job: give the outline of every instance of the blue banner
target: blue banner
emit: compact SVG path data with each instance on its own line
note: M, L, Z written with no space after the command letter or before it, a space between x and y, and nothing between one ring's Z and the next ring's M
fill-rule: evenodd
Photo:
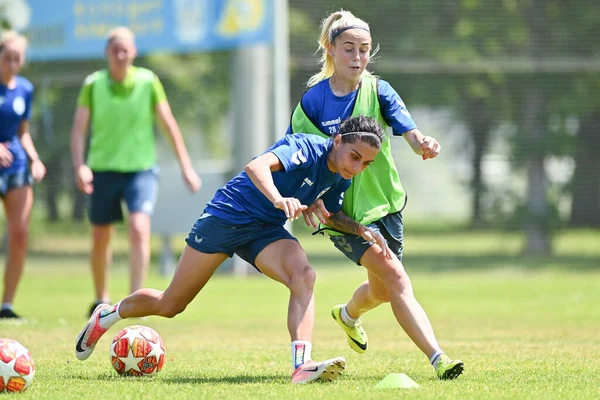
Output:
M24 33L30 40L28 56L31 60L86 59L103 57L107 32L114 26L128 26L135 34L139 54L162 51L173 52L196 52L223 49L258 43L271 43L272 37L273 0L14 0L24 11L17 13L14 27Z

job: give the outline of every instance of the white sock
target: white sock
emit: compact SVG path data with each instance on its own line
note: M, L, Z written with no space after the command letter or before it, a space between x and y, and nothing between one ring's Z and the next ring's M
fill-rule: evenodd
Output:
M308 361L312 360L311 355L312 346L311 342L307 341L298 340L291 343L292 359L292 366L294 371L301 365Z
M0 309L3 310L12 310L12 303L8 302L4 303L3 302Z
M440 357L440 356L445 353L440 349L436 349L429 359L430 362L434 369L437 369L437 364Z
M354 327L358 319L359 318L353 318L348 314L347 309L347 305L344 305L341 310L341 318L345 325L349 327Z
M109 308L102 311L99 320L99 324L102 328L107 329L109 328L117 322L122 319L119 313L120 303L119 301L118 303L114 305Z

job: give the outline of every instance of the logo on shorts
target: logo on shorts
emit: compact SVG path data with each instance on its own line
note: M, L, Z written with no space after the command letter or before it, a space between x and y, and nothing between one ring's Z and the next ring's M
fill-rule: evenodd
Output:
M194 241L197 243L201 243L203 240L203 238L198 236L199 235L194 235Z

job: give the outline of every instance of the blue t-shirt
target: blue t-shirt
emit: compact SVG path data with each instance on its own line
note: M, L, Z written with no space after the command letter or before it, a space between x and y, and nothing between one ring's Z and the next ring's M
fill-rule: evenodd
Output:
M283 197L295 197L304 205L310 205L319 198L323 200L326 208L332 213L336 213L341 209L344 193L350 185L351 181L344 178L338 174L330 171L327 164L327 159L332 146L332 141L315 135L297 134L287 135L272 146L266 152L271 152L277 156L283 165L283 170L272 173L275 185ZM207 203L205 212L232 223L242 225L259 221L271 224L282 225L287 221L284 211L276 208L256 187L246 173L243 171L217 191L213 199Z
M7 168L0 167L0 173L8 173L21 172L27 168L27 155L21 143L18 133L19 127L22 122L30 119L33 94L33 85L25 78L18 76L16 78L16 87L10 89L0 82L0 143L7 143L9 149L13 155L13 163Z
M332 91L329 84L329 79L325 79L312 87L305 93L301 100L302 107L308 118L325 134L329 136L338 132L340 123L346 119L351 117L357 97L358 89L344 96L336 96ZM384 119L388 126L392 127L393 135L400 135L417 127L401 98L388 82L378 79L378 90L381 112ZM292 133L291 126L288 126L287 135Z

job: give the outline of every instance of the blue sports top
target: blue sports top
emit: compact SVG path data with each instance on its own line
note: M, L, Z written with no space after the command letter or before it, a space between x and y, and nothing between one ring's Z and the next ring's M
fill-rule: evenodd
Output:
M24 171L27 167L27 155L21 143L18 133L20 124L25 120L29 120L31 115L31 106L33 95L33 85L26 79L20 76L16 76L16 85L12 90L0 82L0 143L6 143L13 156L13 162L9 167L5 168L0 167L0 173L11 173Z
M309 119L325 134L329 136L338 132L340 123L351 116L355 105L358 89L344 96L336 96L332 91L329 84L329 79L325 79L312 87L305 93L301 100L302 108ZM382 116L385 121L392 129L394 135L400 135L417 127L401 98L388 82L378 79L378 92ZM287 135L292 133L291 126L287 129Z
M283 165L283 170L272 172L275 185L283 197L295 197L304 205L310 205L319 198L323 199L326 209L335 214L341 209L344 193L350 185L351 181L344 178L338 174L330 171L327 164L327 159L332 146L332 141L312 134L287 135L272 146L266 152L271 152L277 156ZM243 171L217 191L213 199L207 203L205 212L234 224L241 225L256 222L262 222L279 225L283 225L286 220L284 211L276 208L256 187L246 173Z

